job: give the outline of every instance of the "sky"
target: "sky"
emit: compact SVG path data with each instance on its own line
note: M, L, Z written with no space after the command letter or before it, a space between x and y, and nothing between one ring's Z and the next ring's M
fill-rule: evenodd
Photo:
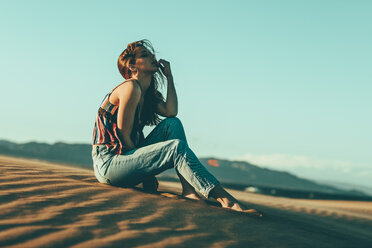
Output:
M0 138L16 142L38 141L43 142L91 143L94 119L104 95L123 80L117 69L116 60L128 43L145 38L152 42L158 57L170 61L179 100L179 117L184 125L190 146L198 156L249 161L263 167L292 172L303 177L339 181L372 186L372 117L371 113L372 99L372 1L319 0L309 1L284 0L246 1L140 1L59 1L13 1L1 0L0 5L0 30L1 34L0 59L0 85L1 107Z

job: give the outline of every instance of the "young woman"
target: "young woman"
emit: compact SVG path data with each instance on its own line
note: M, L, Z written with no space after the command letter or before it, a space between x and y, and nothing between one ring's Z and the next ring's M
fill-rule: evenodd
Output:
M182 196L193 199L200 199L198 192L207 198L212 197L221 203L222 207L238 211L244 211L259 215L255 209L244 210L237 200L223 189L217 179L206 170L189 147L185 135L181 121L176 117L178 109L177 96L169 62L162 59L156 60L151 43L147 40L141 40L129 44L119 57L118 62L118 68L121 74L126 80L117 86L109 93L105 97L99 109L94 128L92 157L94 164L94 172L99 182L124 187L131 187L142 183L145 190L156 191L158 186L155 176L167 169L175 168L182 185ZM164 76L167 82L167 94L165 100L157 88L160 81L164 80ZM155 129L145 138L142 132L144 125L156 125ZM161 121L159 116L167 117Z

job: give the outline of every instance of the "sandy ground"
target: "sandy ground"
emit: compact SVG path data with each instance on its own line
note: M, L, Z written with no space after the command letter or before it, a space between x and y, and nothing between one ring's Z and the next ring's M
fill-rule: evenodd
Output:
M372 247L372 202L331 201L325 200L304 200L275 197L229 190L235 196L247 205L263 211L264 217L260 219L219 208L210 203L170 198L159 195L144 193L137 189L127 189L114 187L97 183L92 171L78 168L37 161L0 156L0 247L7 247L220 247ZM179 193L180 188L178 183L160 182L160 191Z

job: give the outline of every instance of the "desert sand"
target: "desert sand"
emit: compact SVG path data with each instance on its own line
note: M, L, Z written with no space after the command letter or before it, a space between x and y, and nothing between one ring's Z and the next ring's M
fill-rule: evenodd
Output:
M221 247L372 247L372 202L333 201L329 200L305 200L282 198L229 190L235 196L246 205L257 208L265 214L262 219L235 212L225 210L210 202L171 198L158 194L149 194L137 189L126 189L101 184L96 181L92 171L75 167L32 160L0 156L0 247L7 247ZM180 185L176 183L160 181L160 192L180 193Z

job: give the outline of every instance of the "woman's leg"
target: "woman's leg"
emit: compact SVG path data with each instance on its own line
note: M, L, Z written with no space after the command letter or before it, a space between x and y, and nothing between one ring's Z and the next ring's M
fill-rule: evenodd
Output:
M170 117L172 118L167 118L161 121L150 133L140 145L140 147L142 147L160 142L174 139L178 139L184 141L187 145L187 142L183 126L180 120L176 117Z
M201 199L200 197L192 186L185 180L181 174L177 171L177 174L180 180L182 188L182 196L183 196L190 199L200 200Z
M234 210L248 213L261 217L262 213L254 209L245 209L247 208L241 206L236 199L225 190L220 186L222 185L218 185L210 192L210 196L214 198L221 203L222 207Z
M100 170L100 174L112 185L128 187L134 186L143 181L144 178L157 175L167 169L174 168L181 174L183 178L197 190L206 197L208 197L210 191L219 183L204 167L199 161L184 141L177 139L160 142L133 150L123 155L113 155L104 162L104 167Z
M183 141L187 144L187 142L183 126L181 122L178 118L166 118L147 136L144 142L144 145L152 144L158 142L165 141L171 139L179 139ZM210 196L214 198L221 203L222 207L232 209L238 211L243 211L257 215L261 215L257 210L251 209L244 210L240 205L236 199L225 190L223 188L219 183L210 191ZM181 182L182 188L182 194L189 198L195 199L199 199L192 185L178 172L176 166L176 170ZM201 164L197 158L194 155L193 157Z
M184 141L187 145L187 141L182 123L178 118L174 117L170 118L167 118L161 121L152 131L140 146L144 146L156 143L173 139L178 139ZM182 195L188 198L195 199L200 199L194 188L187 182L180 173L176 170L178 176L180 180L182 187ZM143 182L144 186L149 181L154 180L150 178Z

